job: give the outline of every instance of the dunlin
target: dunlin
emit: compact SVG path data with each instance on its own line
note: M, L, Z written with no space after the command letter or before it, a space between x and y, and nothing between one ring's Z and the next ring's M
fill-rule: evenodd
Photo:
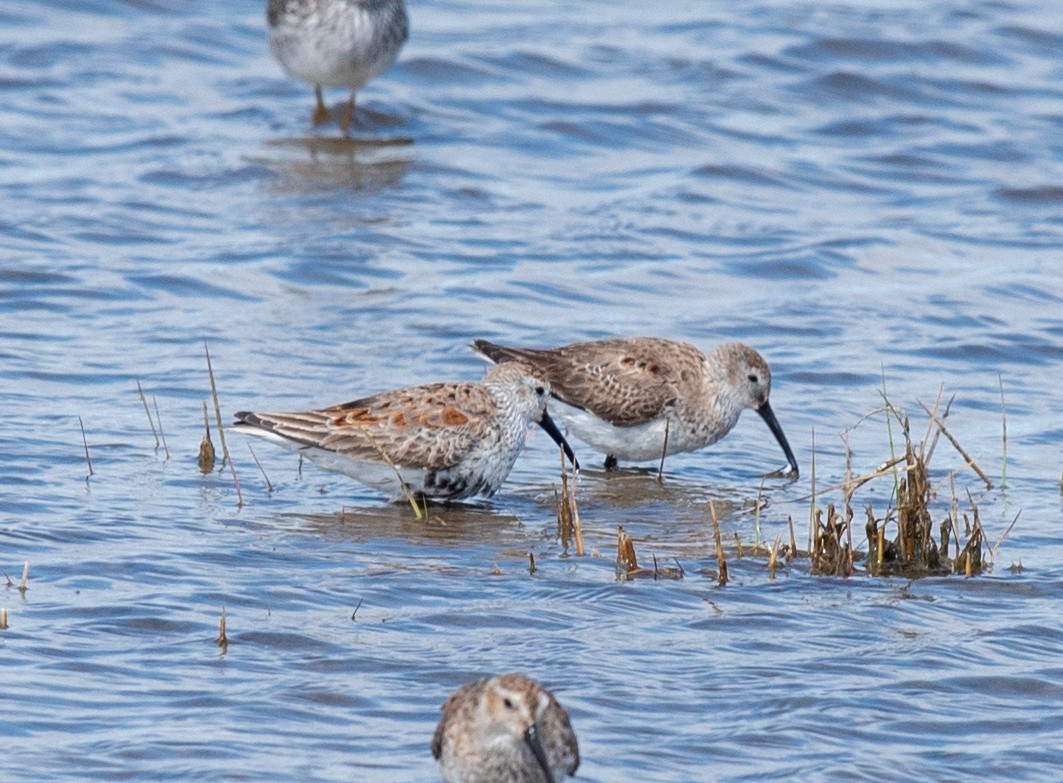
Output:
M716 442L735 426L743 409L753 408L767 424L785 453L793 477L800 473L797 462L769 402L772 373L760 353L741 343L725 343L707 354L688 344L659 338L638 337L582 342L545 350L503 347L484 340L475 341L472 348L494 363L518 361L534 367L550 382L553 398L549 409L562 420L572 434L606 456L606 468L614 467L618 460L643 461L660 458L667 448L667 454L693 451Z
M346 87L352 91L340 117L340 125L345 135L349 132L356 92L370 79L382 73L391 65L408 36L408 20L403 0L268 0L267 11L270 51L286 71L294 77L314 85L317 103L314 118L315 125L324 122L330 117L322 96L322 86Z
M440 383L395 390L322 409L291 413L237 412L236 429L302 453L321 468L341 472L395 498L402 498L405 488L416 497L438 500L453 500L494 493L508 475L522 447L529 426L536 421L565 451L570 460L575 460L573 452L545 410L550 387L532 368L518 363L490 368L481 382Z
M440 763L445 783L560 783L566 775L574 775L579 765L578 745L566 712L552 695L534 681L520 674L505 674L467 684L450 696L443 706L443 714L432 741L432 754Z

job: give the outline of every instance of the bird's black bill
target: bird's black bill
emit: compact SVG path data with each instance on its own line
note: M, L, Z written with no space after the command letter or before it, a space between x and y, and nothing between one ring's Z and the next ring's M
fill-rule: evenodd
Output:
M580 469L579 463L572 449L554 422L545 410L538 423L547 433L552 438L555 443L563 449L566 456L577 471Z
M799 477L799 467L794 455L783 431L768 401L765 401L756 411L766 423L782 448L791 468L791 474L793 478Z
M533 723L524 733L524 738L525 742L531 750L544 776L545 783L556 783L545 753L538 736L538 727Z

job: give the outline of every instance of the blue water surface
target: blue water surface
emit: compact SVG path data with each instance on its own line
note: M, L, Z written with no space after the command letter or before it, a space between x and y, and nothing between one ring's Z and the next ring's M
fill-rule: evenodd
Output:
M269 59L261 2L28 0L0 8L0 569L8 627L0 631L0 779L13 780L438 781L428 746L445 697L473 676L516 669L543 681L569 710L583 757L579 781L1055 781L1063 767L1063 549L1059 535L1063 449L1063 17L1053 0L669 3L411 3L411 37L394 67L361 91L354 140L341 140L337 126L309 127L314 94ZM355 483L266 446L228 437L241 489L226 468L201 476L195 462L211 392L204 349L208 344L223 413L326 405L405 384L480 377L483 365L466 346L475 337L536 346L631 333L676 337L704 347L742 339L773 365L773 406L803 467L798 482L760 478L784 463L774 438L753 414L712 449L668 459L663 485L647 474L602 475L590 459L577 489L588 554L580 558L558 540L553 500L559 472L552 443L536 432L501 493L485 503L435 509L427 522ZM811 493L838 502L846 472L870 473L891 454L881 395L910 414L912 439L922 440L940 387L950 432L993 484L989 489L943 436L932 460L936 514L978 512L996 561L985 575L917 580L814 577L801 557L770 573L752 543L807 538ZM632 535L643 564L682 565L684 579L617 581L614 558L618 525ZM885 476L858 492L854 541L861 549L865 503L884 515L894 486ZM731 581L718 586L711 511L719 515ZM151 433L138 382L166 444ZM224 610L228 648L215 644Z

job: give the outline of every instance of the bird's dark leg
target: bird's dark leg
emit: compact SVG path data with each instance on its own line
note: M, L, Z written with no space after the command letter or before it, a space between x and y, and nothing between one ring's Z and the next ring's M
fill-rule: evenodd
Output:
M343 134L346 137L350 136L350 127L354 114L355 98L355 94L352 90L349 100L344 104L340 119L340 127Z
M320 85L315 85L316 107L312 117L312 121L315 126L323 124L329 120L330 113L323 100L322 89Z

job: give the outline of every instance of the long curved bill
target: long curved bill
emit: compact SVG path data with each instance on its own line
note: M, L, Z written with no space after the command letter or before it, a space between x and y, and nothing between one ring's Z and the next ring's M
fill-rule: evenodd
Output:
M554 422L545 410L544 411L541 418L538 423L547 433L552 438L555 443L563 449L566 456L578 472L580 469L580 465L572 449Z
M768 401L765 401L760 407L755 409L768 426L771 431L782 448L791 468L790 475L795 479L799 477L799 467L794 455L783 431ZM777 474L784 475L781 470Z
M533 723L524 733L524 740L531 750L537 761L539 766L543 773L546 783L555 783L554 777L538 736L538 727Z

